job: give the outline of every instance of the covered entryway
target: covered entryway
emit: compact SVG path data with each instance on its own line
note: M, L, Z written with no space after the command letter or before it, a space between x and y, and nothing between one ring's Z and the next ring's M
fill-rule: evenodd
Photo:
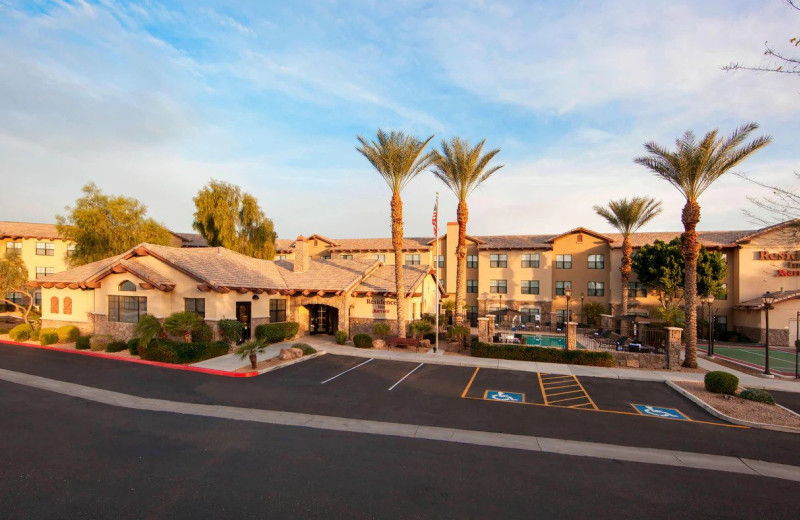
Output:
M304 306L308 309L309 323L309 331L311 335L320 334L333 334L338 330L339 320L339 311L336 307L320 304L310 304Z

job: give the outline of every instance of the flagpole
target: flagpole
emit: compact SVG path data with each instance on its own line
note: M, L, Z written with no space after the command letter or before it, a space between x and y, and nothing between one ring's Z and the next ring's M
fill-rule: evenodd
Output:
M436 216L435 235L434 239L436 244L435 252L436 251L435 261L436 271L436 310L435 341L434 352L438 354L439 338L439 311L440 307L439 274L439 251L438 228L438 203L439 193L436 191L436 201L435 205L436 211Z

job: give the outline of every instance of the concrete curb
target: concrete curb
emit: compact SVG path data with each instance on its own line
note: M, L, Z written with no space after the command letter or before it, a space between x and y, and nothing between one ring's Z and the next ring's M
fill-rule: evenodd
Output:
M690 392L682 388L671 381L666 381L667 385L714 416L730 423L755 428L792 433L800 433L800 428L796 428L784 426L761 423L738 419L729 416L719 411Z
M317 351L316 353L301 357L287 362L264 369L258 370L258 375L262 375L262 374L277 370L308 360L327 354L327 351Z

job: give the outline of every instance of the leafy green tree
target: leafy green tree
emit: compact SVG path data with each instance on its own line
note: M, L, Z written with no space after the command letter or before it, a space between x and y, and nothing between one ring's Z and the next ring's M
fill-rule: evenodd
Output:
M204 323L201 317L195 312L184 311L171 314L165 321L163 327L168 333L175 335L182 336L186 343L191 342L191 336L192 332L200 328Z
M467 199L472 192L496 172L504 166L502 165L489 167L489 163L500 152L499 148L491 150L484 154L482 152L485 143L485 139L479 142L476 146L472 147L467 140L463 140L458 137L453 137L450 142L442 139L441 148L441 153L437 152L433 167L433 174L449 188L456 196L459 202L457 207L458 241L456 252L457 261L455 307L458 311L455 317L455 322L459 325L464 322L465 314L460 310L465 306L466 296L466 231L469 213Z
M628 287L631 271L631 256L632 252L631 235L658 215L662 211L661 202L649 197L633 197L630 201L626 198L610 201L606 207L594 206L595 212L604 218L622 234L622 256L620 269L621 277L621 315L627 315L628 309Z
M30 325L29 316L34 302L33 293L29 284L29 275L28 270L23 260L20 255L12 254L8 254L0 260L0 301L19 310L25 323ZM7 298L7 294L14 292L24 295L23 303L17 303Z
M651 245L642 246L632 260L633 271L637 274L638 281L657 293L663 309L670 310L678 306L684 295L683 282L685 278L684 265L681 249L681 242L678 237L667 243L657 240ZM698 294L705 296L711 294L718 295L727 276L727 265L721 252L709 251L702 245L699 251L696 276Z
M139 201L131 197L105 195L93 182L82 187L83 196L77 199L74 206L65 208L66 214L56 216L58 233L67 241L73 242L76 248L74 253L66 258L70 266L82 265L120 254L143 242L165 245L170 243L171 235L168 229L147 216L147 208Z
M587 325L598 326L600 323L600 317L606 310L604 305L598 302L590 301L586 301L583 307L583 319Z
M755 122L740 127L726 138L720 137L717 129L709 132L698 142L693 133L688 131L676 141L676 151L669 150L652 141L644 144L648 155L639 157L633 160L674 186L684 197L686 201L682 213L684 232L681 236L682 252L685 264L684 294L686 321L686 352L684 367L697 368L696 346L697 342L697 310L696 306L697 286L697 266L699 247L697 240L696 227L700 220L700 206L698 202L699 196L717 180L759 149L771 142L771 136L762 136L746 143L749 135L759 127Z
M402 257L403 237L403 207L401 193L405 186L431 164L434 158L433 152L423 153L433 135L423 141L413 136L409 136L400 131L392 131L387 133L378 128L376 140L370 141L361 136L356 136L360 144L356 149L368 160L389 186L392 192L390 205L391 211L392 244L395 256L395 271L396 283L398 336L402 338L406 337L406 317L407 311L405 293L403 282L403 261Z
M194 216L193 228L203 236L211 247L224 247L251 257L272 260L275 255L275 241L277 237L272 220L266 217L259 205L257 199L251 195L242 191L240 187L229 183L212 179L207 185L203 187L193 199L196 209Z

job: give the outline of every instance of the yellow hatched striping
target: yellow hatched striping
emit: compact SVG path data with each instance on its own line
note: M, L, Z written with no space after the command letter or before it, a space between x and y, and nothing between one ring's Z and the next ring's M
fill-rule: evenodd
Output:
M588 409L598 410L596 405L588 394L585 389L576 376L572 375L567 376L562 374L544 374L538 373L538 377L545 405L573 408Z

